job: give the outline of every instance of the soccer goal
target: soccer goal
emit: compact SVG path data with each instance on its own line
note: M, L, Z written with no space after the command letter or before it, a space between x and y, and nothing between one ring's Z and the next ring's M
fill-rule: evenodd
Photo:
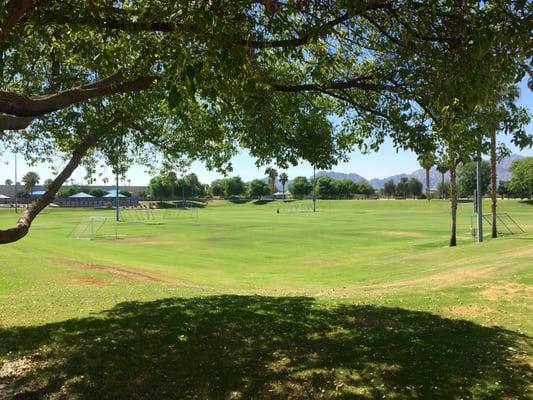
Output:
M513 235L523 233L526 231L507 213L496 213L497 226L497 230L499 235ZM477 238L477 215L473 214L470 219L471 233L473 238ZM482 214L483 220L491 229L492 225L492 214Z
M155 215L153 209L145 207L126 207L121 209L121 220L126 221L149 221L157 219Z
M198 218L199 216L198 207L178 207L176 208L168 208L163 211L161 215L163 220L169 220L181 218Z
M88 240L92 240L96 238L98 233L102 229L106 222L110 218L98 216L91 216L89 217L82 217L77 224L70 234L70 238L75 239Z
M289 201L283 202L279 208L277 209L279 213L309 213L314 211L313 204L313 200L302 200L298 201Z

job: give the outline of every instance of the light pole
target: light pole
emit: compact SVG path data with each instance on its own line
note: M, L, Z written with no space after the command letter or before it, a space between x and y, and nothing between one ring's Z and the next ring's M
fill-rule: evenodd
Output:
M476 186L477 220L478 242L483 242L483 217L482 203L483 195L482 197L481 166L481 154L478 150L478 156L476 166Z
M18 212L18 193L17 168L17 151L15 151L15 210L17 214Z
M314 165L313 168L313 212L316 212L316 169Z
M120 220L119 201L119 175L118 170L117 168L116 177L116 222L119 222Z

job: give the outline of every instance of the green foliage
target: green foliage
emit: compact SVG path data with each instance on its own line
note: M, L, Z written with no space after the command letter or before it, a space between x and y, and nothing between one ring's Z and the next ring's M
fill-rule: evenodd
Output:
M220 179L213 181L210 185L210 192L212 196L219 197L223 197L225 194L225 187L224 180Z
M205 185L200 182L194 173L189 174L182 178L178 178L176 174L172 171L162 175L157 176L151 179L148 188L148 192L152 198L159 199L202 197L206 196L207 192Z
M418 157L418 160L420 164L423 169L428 170L432 168L435 164L436 162L436 158L434 154L432 153L427 152L425 153L424 153Z
M107 191L102 189L97 188L95 189L90 190L89 194L95 197L96 197L100 198L105 196L109 193Z
M322 176L317 178L316 185L316 193L319 198L326 199L331 198L335 198L337 194L335 188L334 179L328 176Z
M396 186L396 196L406 198L410 196L409 179L406 177L402 177Z
M533 195L533 157L527 157L527 158L516 160L511 164L510 170L512 174L512 178L510 182L509 187L513 195L531 199Z
M450 182L446 182L442 183L442 182L437 185L436 192L436 196L441 199L448 199L450 196Z
M408 182L408 190L410 195L414 198L420 197L422 194L423 184L417 179L413 177L411 177Z
M246 193L247 188L245 183L240 176L234 176L224 180L225 192L226 197L236 196L240 196Z
M302 198L309 195L313 190L313 186L306 177L302 176L297 176L288 187L289 192L296 198Z
M40 179L39 174L33 171L28 171L22 178L22 182L23 182L26 193L31 194L32 191L35 186L39 183Z
M457 179L458 197L466 197L473 196L477 186L477 171L476 162L469 162L460 164L457 169ZM481 182L482 196L487 193L490 182L490 164L486 161L481 161Z
M258 198L271 194L271 190L269 187L269 185L262 180L258 179L255 179L250 182L248 189L249 196L254 198Z
M357 183L352 181L348 179L344 179L340 180L334 180L333 185L334 196L338 198L348 198L359 192L358 191L358 187Z
M510 182L511 181L499 181L498 187L497 188L497 192L502 198L503 200L507 195L508 197L511 195Z
M359 182L355 182L355 193L369 196L375 194L375 189L369 182L365 181L357 181Z
M272 167L268 167L265 172L267 175L268 181L268 185L270 189L271 193L275 193L277 191L276 184L276 180L278 176L278 173L276 169Z
M83 191L83 187L76 185L71 185L64 187L58 192L57 196L60 197L66 198L81 192Z
M396 194L396 185L393 180L390 180L384 184L383 193L386 197L390 198L395 196Z

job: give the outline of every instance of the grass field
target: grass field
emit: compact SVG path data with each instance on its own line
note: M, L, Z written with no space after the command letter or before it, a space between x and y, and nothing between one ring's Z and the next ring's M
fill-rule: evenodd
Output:
M475 243L469 235L471 204L459 205L459 247L447 248L449 233L449 203L438 201L320 201L318 213L294 212L300 207L276 202L267 204L214 202L194 213L156 211L152 221L129 220L118 225L119 240L114 239L113 211L49 209L37 218L27 239L0 248L0 398L25 399L320 399L531 399L533 375L533 204L502 200L499 211L510 213L528 233ZM79 219L88 216L110 217L95 240L76 240L68 238ZM0 210L0 226L8 226L16 219L13 210Z

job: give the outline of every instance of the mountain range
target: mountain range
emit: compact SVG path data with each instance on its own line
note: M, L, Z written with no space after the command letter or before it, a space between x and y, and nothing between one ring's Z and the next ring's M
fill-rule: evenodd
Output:
M422 182L425 187L425 170L421 168L411 173L403 173L380 179L380 178L367 179L356 173L344 173L333 171L319 171L316 173L317 177L324 176L328 176L334 179L348 179L354 181L367 180L374 188L379 189L383 188L384 184L390 180L397 184L403 177L409 178L413 177ZM511 176L509 169L513 161L524 157L520 155L510 155L500 161L497 165L498 180L501 181L509 180ZM441 181L441 174L434 167L430 171L430 187L436 187ZM449 181L449 174L445 173L445 180Z

